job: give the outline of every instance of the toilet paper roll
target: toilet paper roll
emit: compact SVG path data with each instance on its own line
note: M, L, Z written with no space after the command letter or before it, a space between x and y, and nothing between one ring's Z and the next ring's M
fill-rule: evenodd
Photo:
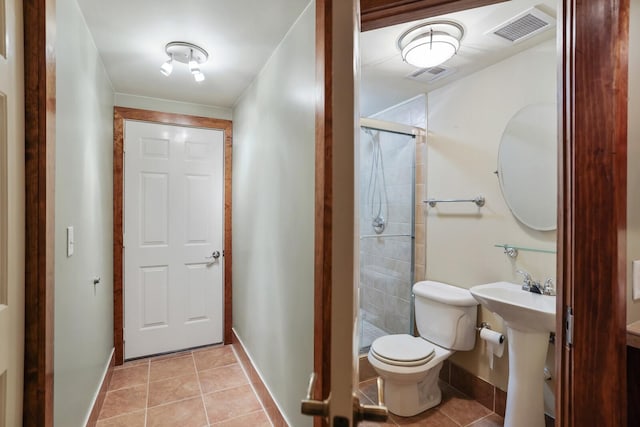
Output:
M487 353L489 360L490 369L493 369L494 363L494 355L497 357L502 357L504 350L504 345L505 339L504 335L498 332L493 331L487 328L482 328L480 332L480 338L486 342L487 348Z

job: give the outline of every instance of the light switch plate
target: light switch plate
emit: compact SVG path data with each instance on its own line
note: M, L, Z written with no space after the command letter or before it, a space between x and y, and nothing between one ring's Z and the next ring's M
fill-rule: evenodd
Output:
M633 283L633 300L639 300L640 298L640 260L634 260L633 263L633 270L632 274L633 278L632 277Z
M67 226L67 257L71 257L73 255L74 251L74 230L73 226L69 226L68 228Z

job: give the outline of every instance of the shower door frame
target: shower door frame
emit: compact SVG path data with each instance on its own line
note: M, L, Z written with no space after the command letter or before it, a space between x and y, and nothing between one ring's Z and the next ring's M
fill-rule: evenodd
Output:
M419 127L388 121L363 117L360 120L360 129L368 129L390 133L398 135L404 135L413 139L412 175L412 183L413 187L410 205L411 213L411 228L410 235L407 235L411 240L410 276L408 285L409 301L410 306L409 325L408 334L413 335L415 331L414 315L415 305L414 295L412 291L412 286L415 281L415 265L416 267L415 252L416 239L415 230L416 194L416 150L421 138L426 138L426 130ZM360 327L360 340L362 341L364 322L361 316L362 309L360 305L358 308L359 312L358 316ZM381 233L378 237L406 237L399 235L385 235ZM368 346L363 346L359 345L360 353L364 351L368 351ZM361 263L359 268L362 269Z

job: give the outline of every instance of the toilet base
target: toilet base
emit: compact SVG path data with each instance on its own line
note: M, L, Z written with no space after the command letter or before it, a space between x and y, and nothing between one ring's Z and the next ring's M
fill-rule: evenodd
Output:
M392 378L385 378L383 375L386 403L389 412L404 417L408 417L416 415L438 405L441 401L442 394L438 385L439 373L444 363L440 362L428 370L425 377L418 382L396 381Z

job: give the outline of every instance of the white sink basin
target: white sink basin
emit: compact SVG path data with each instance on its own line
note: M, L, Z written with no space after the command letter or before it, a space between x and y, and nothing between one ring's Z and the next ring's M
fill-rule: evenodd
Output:
M507 282L497 282L471 287L470 292L479 303L503 318L510 328L526 331L554 332L556 320L556 298L552 296L542 295L522 290L520 285Z
M509 356L509 373L506 410L504 427L544 427L543 374L548 345L549 333L555 331L556 315L556 297L541 295L522 290L521 285L505 282L497 282L470 288L470 292L479 303L504 319L507 329L507 340Z

